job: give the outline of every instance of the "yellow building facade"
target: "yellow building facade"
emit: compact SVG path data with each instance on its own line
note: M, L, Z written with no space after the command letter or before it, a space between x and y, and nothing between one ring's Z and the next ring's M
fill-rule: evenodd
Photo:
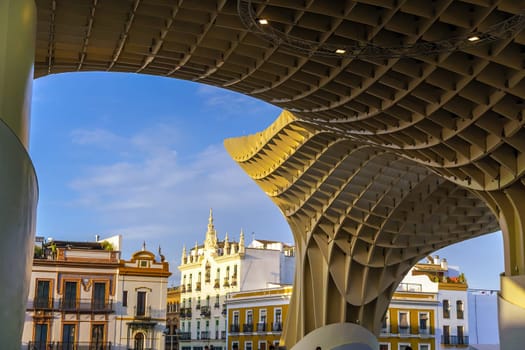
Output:
M272 288L232 293L228 294L226 302L228 313L228 326L227 349L250 350L268 350L273 345L276 349L279 345L283 327L288 311L288 307L292 291L292 286L279 286Z
M167 290L167 306L166 321L165 344L165 350L178 350L178 341L177 336L180 313L181 287L177 286L175 287L169 287Z
M397 291L394 295L382 325L381 333L379 338L380 350L403 350L408 346L415 350L436 350L435 333L438 303L437 293L419 292L409 292Z

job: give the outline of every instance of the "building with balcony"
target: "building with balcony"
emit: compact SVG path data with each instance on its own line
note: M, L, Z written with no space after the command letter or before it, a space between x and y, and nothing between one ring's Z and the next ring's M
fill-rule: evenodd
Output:
M428 256L427 261L416 264L397 287L382 323L379 341L381 350L403 350L408 346L418 350L451 349L467 349L469 342L468 332L467 285L464 277L457 268L449 267L446 259L441 259L437 256L433 257Z
M169 264L161 257L158 262L154 254L144 248L133 254L130 260L123 260L120 256L121 236L115 236L105 240L92 242L48 241L36 249L32 267L31 282L22 339L23 348L34 350L67 349L163 349L162 332L165 328L166 312L166 286L169 275Z
M181 265L177 268L181 271L181 297L180 324L178 337L180 350L202 350L207 345L213 345L215 350L226 349L227 318L226 302L226 293L265 288L273 284L291 284L293 280L294 268L295 264L293 247L279 242L261 241L254 241L249 246L245 245L244 235L241 230L238 242L230 241L226 233L224 240L219 241L213 222L213 215L211 209L204 244L196 246L188 252L183 248Z
M180 314L180 306L181 286L167 288L167 315L166 320L165 343L165 350L178 350L178 330Z
M278 348L284 322L286 318L293 287L290 285L263 289L229 293L226 300L228 312L228 335L227 339L228 349L233 349L235 345L239 350L267 350L273 345Z

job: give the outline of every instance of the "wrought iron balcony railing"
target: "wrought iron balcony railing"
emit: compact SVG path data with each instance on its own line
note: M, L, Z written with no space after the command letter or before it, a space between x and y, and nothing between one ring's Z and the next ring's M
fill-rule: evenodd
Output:
M179 332L178 335L178 339L181 341L187 341L191 340L191 332Z
M210 338L210 332L208 331L202 331L200 332L201 338L199 339L204 340L209 340Z
M257 332L265 332L267 328L266 325L266 323L257 323Z
M231 325L230 326L230 333L239 333L240 331L240 325L238 324L233 324Z
M272 331L275 332L281 332L282 330L282 323L280 322L274 322L272 325Z
M151 306L143 307L139 307L135 306L134 309L134 317L138 319L147 319L151 318Z
M246 333L253 332L253 323L245 323L247 324L243 324L243 332Z
M441 344L448 345L468 345L469 341L468 336L455 336L451 335L445 336L447 335L442 335L441 340Z
M36 298L38 299L29 300L27 309L32 311L41 310L55 311L77 313L112 313L115 311L113 308L112 300L84 299L68 298L52 299Z
M204 317L209 318L211 315L211 310L209 306L202 306L200 312L201 310L201 317Z
M22 346L22 349L33 350L109 350L116 349L111 342L98 342L96 341L90 342L35 342L30 341L27 345L27 347Z

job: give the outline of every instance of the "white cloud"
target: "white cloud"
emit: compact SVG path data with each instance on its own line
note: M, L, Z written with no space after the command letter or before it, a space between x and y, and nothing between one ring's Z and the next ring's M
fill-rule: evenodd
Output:
M203 103L209 109L214 111L213 116L223 119L226 116L244 116L248 113L251 115L266 114L278 109L276 107L266 103L261 103L261 101L249 96L238 93L232 91L206 85L200 85L196 93L203 98ZM221 111L221 113L217 113L217 109Z
M290 240L289 230L278 210L264 194L230 157L221 145L211 145L201 152L181 160L169 139L175 130L160 136L158 132L145 131L126 137L99 130L93 132L76 130L74 134L86 146L104 142L109 139L118 139L119 147L104 149L104 155L114 161L104 164L95 164L88 167L68 184L77 195L72 205L89 212L107 228L107 235L123 234L125 249L129 249L128 254L140 248L143 239L155 248L161 244L168 260L179 261L183 243L193 247L194 241L203 241L209 207L214 207L216 226L221 239L227 230L232 238L236 239L241 228L248 234L252 232L264 234L264 238ZM132 153L141 155L130 159L122 156L121 151L126 148Z

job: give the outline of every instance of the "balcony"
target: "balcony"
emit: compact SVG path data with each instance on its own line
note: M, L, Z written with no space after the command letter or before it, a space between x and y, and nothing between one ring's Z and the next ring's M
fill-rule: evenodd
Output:
M209 318L211 315L211 310L209 306L202 306L201 309L201 317Z
M112 300L74 299L66 298L60 298L57 305L51 302L47 305L54 309L68 313L112 313L114 312L112 304Z
M185 285L182 285L181 288L181 293L185 293L186 292L186 288Z
M201 306L200 303L197 303L196 308L196 310L200 310Z
M151 306L144 307L140 307L134 306L134 318L139 319L150 319L151 317Z
M199 338L202 340L210 340L210 332L208 331L201 331L200 334L201 337Z
M191 308L181 308L180 311L180 317L183 318L190 318L192 317L192 313Z
M398 330L400 335L410 335L410 327L408 325L404 326L400 325Z
M191 340L191 332L179 332L178 335L178 339L181 341L187 341Z
M281 332L282 330L282 323L280 322L274 322L272 325L272 332Z
M236 286L237 284L237 276L235 275L232 276L231 286Z
M210 283L211 279L211 275L210 271L206 271L205 278L205 283L208 283L206 284Z
M253 323L245 323L247 324L243 324L243 332L245 333L249 333L253 332Z
M192 290L192 284L190 283L188 283L186 287L186 292L191 292Z
M201 283L199 280L197 283L196 281L196 286L195 290L197 291L201 291Z
M230 286L229 279L230 278L226 277L224 278L223 287L228 287Z
M214 287L215 289L219 289L220 287L220 282L219 278L216 278L214 282Z
M266 332L266 323L257 323L257 332Z
M214 308L218 308L216 309L220 308L220 304L221 303L217 302L214 304Z
M30 300L28 303L27 309L30 310L50 310L54 309L54 299L46 298L38 298L36 299Z
M59 342L33 342L29 341L26 347L22 346L22 350L90 350L94 349L99 350L110 350L115 349L111 342L73 342L69 343Z
M230 333L238 333L240 332L240 328L239 324L233 324L231 325L230 326Z
M446 345L468 345L469 341L468 336L457 336L443 335L441 338L441 344Z
M221 331L221 340L225 340L226 338L226 331Z

